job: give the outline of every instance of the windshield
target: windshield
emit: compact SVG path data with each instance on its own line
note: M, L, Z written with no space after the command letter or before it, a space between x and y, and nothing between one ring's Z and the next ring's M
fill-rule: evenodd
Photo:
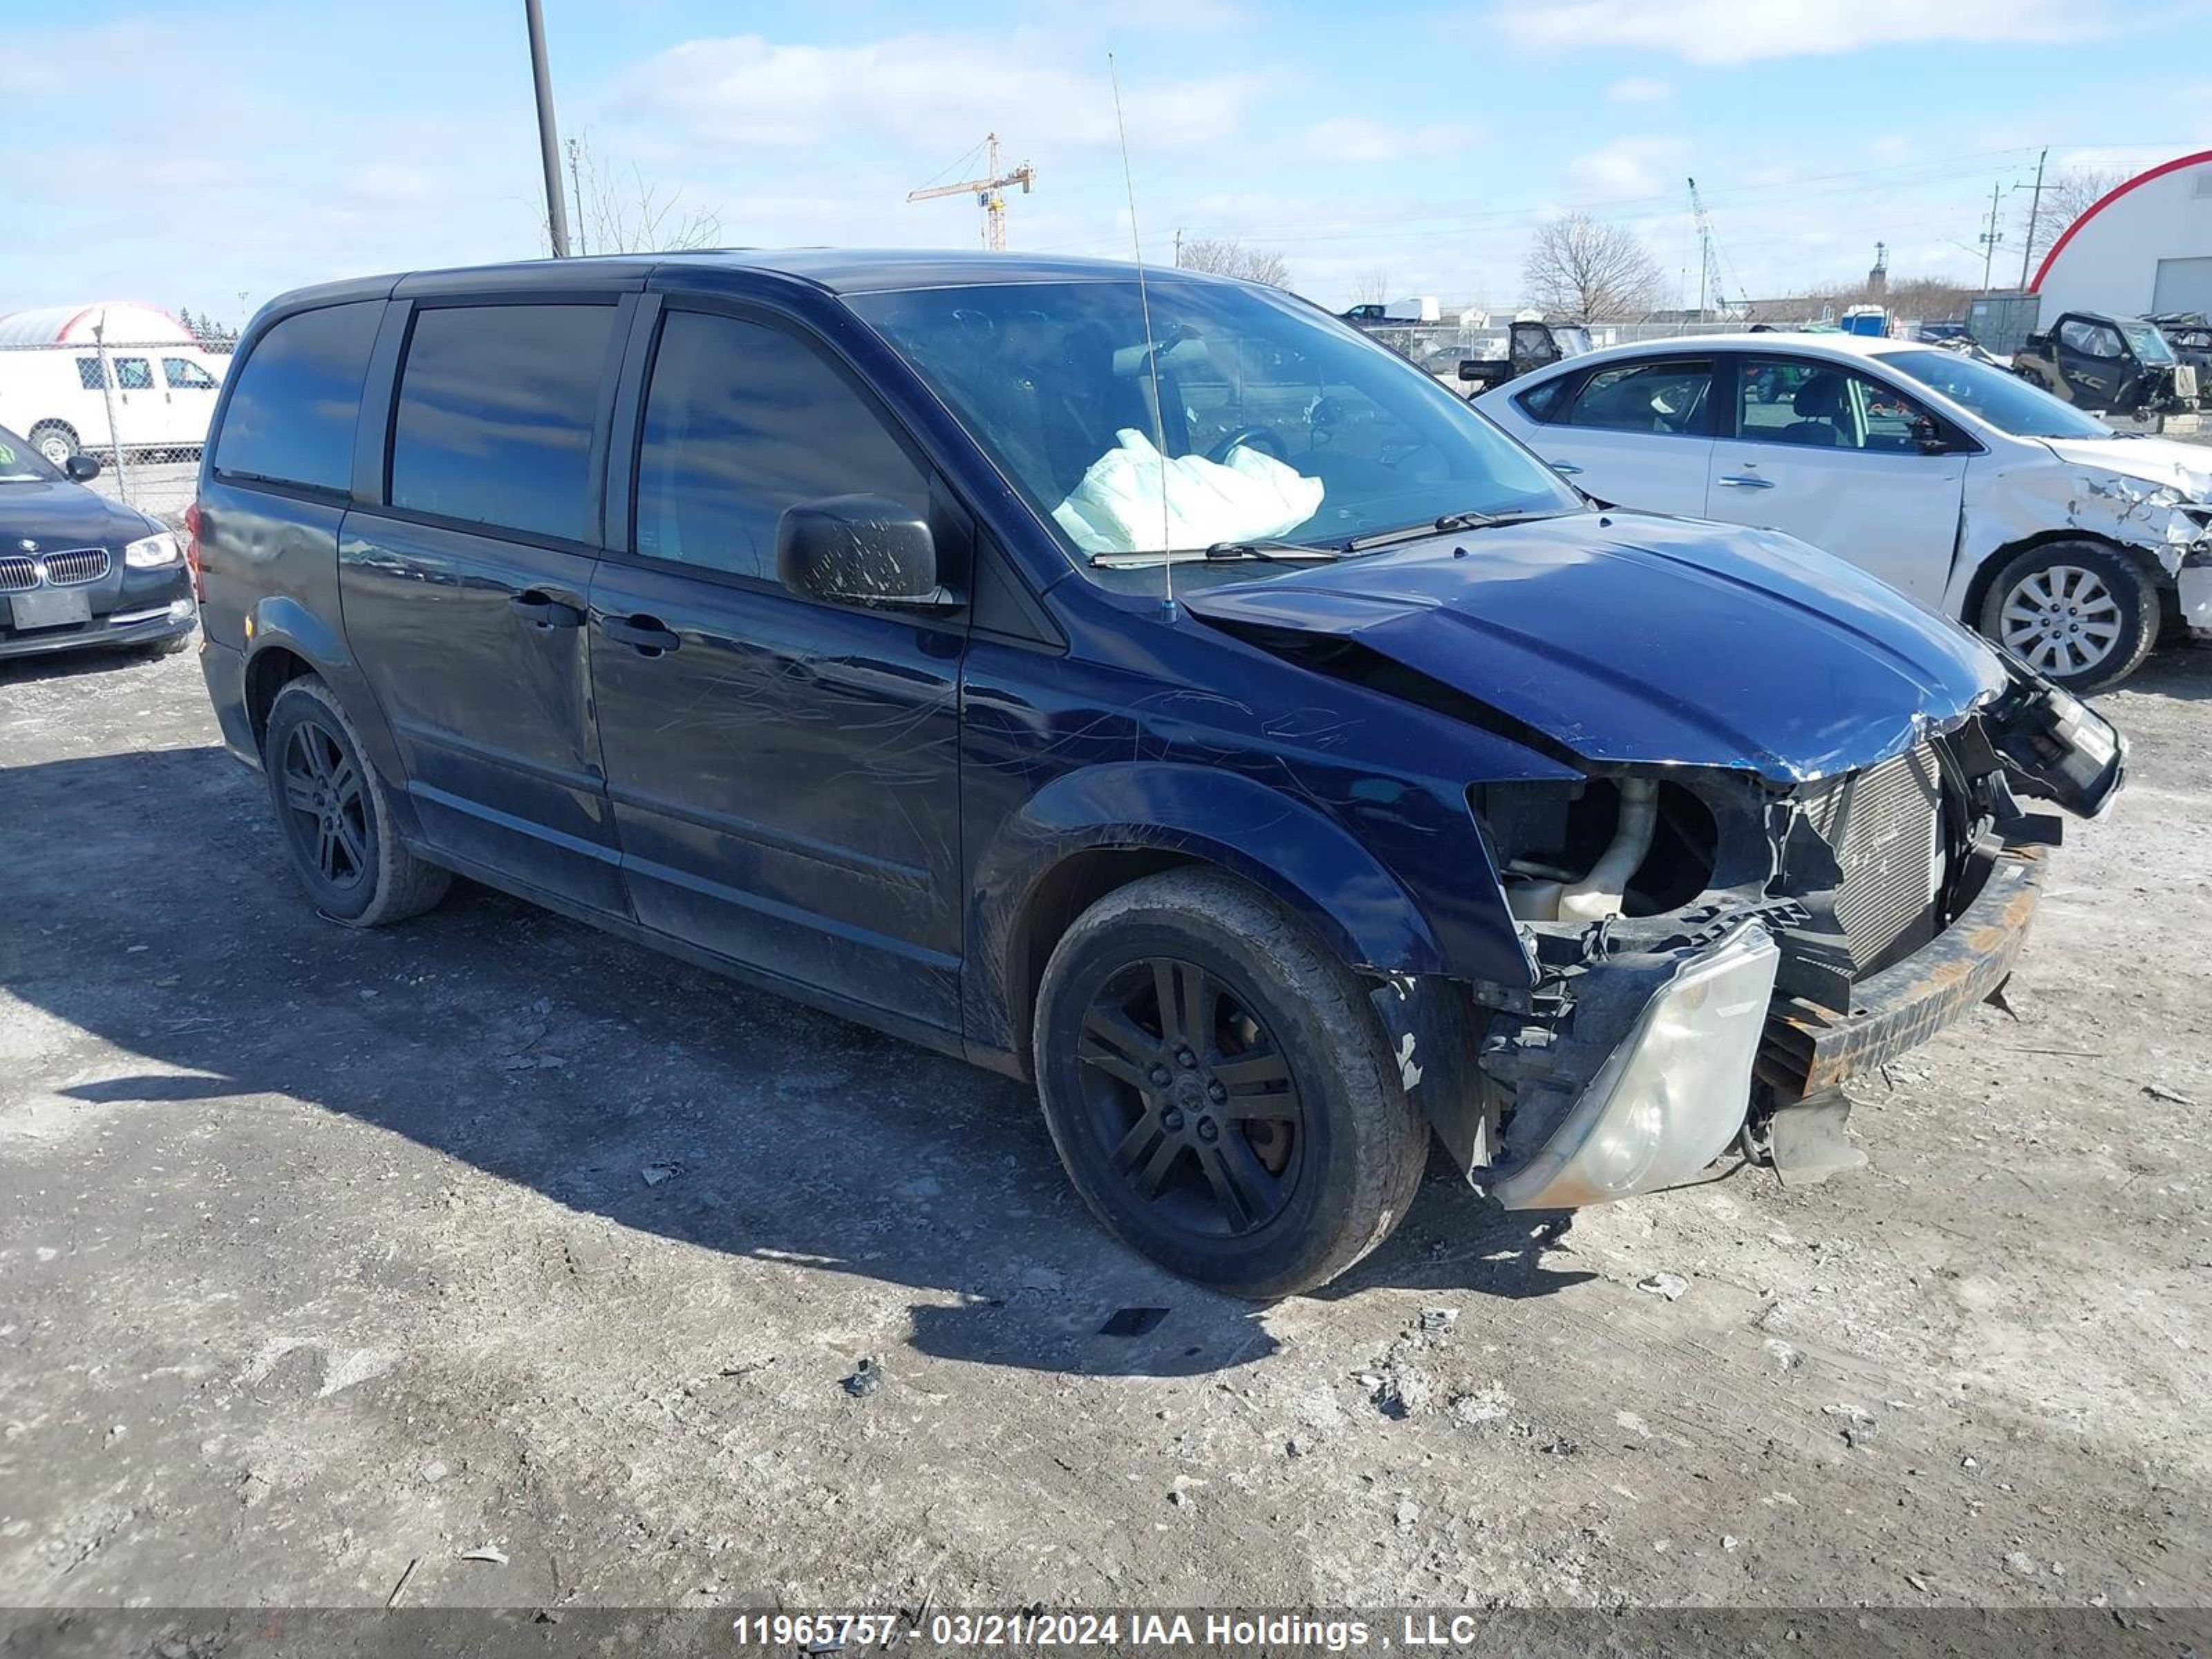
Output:
M2169 364L2177 361L2165 337L2157 328L2144 324L2134 323L2122 325L2121 331L2130 347L2140 361L2151 364Z
M999 284L857 295L849 303L898 349L1080 562L1144 563L1232 543L1261 556L1260 542L1337 548L1353 538L1428 524L1446 514L1553 513L1577 510L1581 501L1541 464L1415 366L1289 295L1165 276L1149 281L1150 353L1144 303L1135 281Z
M2107 438L2115 435L2109 426L2004 370L1957 352L1929 349L1885 354L1878 360L1885 366L1913 379L1972 412L1998 429L2015 436L2045 438Z
M0 483L62 481L64 475L46 460L27 441L7 428L0 428Z

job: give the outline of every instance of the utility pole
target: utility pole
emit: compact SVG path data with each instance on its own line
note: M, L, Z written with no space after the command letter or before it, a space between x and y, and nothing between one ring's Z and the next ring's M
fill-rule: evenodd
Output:
M1181 228L1175 229L1173 240L1174 252L1173 263L1176 268L1181 268L1183 233Z
M2002 181L1993 184L1989 220L1979 238L1984 254L1984 274L1982 291L1985 295L1991 291L1991 267L1995 249L2003 236L1998 226L1999 205L2002 187Z
M2029 265L2035 246L2039 216L2039 200L2043 185L2048 151L2046 147L2039 155L2037 173L2031 198L2031 208L2021 259L2020 287L2023 291L2027 289L2029 278Z
M579 161L580 141L572 136L567 143L574 216L574 229L577 252L580 257L589 252L581 204Z
M568 258L570 251L565 205L560 185L559 147L545 48L540 0L524 0L532 70L547 211L549 239L554 258Z

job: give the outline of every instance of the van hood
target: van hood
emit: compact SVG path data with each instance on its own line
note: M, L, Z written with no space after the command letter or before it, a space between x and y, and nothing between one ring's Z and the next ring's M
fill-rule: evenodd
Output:
M0 482L0 555L20 552L22 540L36 540L40 552L99 545L115 550L129 541L156 532L161 527L140 514L73 482L59 481Z
M2001 659L1979 640L1850 566L1785 535L1665 517L1613 512L1571 514L1437 537L1268 580L1188 594L1193 614L1261 642L1285 635L1350 641L1479 702L1594 764L1683 764L1748 770L1784 786L1865 768L1958 722L2008 683Z
M2186 501L2212 502L2212 450L2157 437L2118 437L2106 440L2049 438L2042 441L2061 460L2103 473L2118 475L2175 489Z

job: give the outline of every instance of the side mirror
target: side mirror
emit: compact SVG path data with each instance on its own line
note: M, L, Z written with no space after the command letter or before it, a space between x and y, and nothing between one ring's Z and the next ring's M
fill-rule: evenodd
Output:
M1912 421L1911 430L1913 440L1920 453L1926 455L1937 456L1953 453L1954 444L1934 418L1923 416Z
M64 464L64 471L69 479L81 483L88 483L98 476L101 470L101 464L96 458L81 453L68 456Z
M829 603L864 607L934 610L956 605L960 600L940 582L933 534L923 514L906 504L875 495L848 495L797 503L780 515L775 538L778 578L793 592Z

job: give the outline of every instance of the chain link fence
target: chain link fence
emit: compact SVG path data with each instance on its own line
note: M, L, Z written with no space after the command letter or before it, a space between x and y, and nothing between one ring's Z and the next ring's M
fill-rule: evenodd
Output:
M0 443L24 442L59 468L79 457L99 465L88 486L176 527L195 494L200 458L228 358L229 343L173 339L0 344Z

